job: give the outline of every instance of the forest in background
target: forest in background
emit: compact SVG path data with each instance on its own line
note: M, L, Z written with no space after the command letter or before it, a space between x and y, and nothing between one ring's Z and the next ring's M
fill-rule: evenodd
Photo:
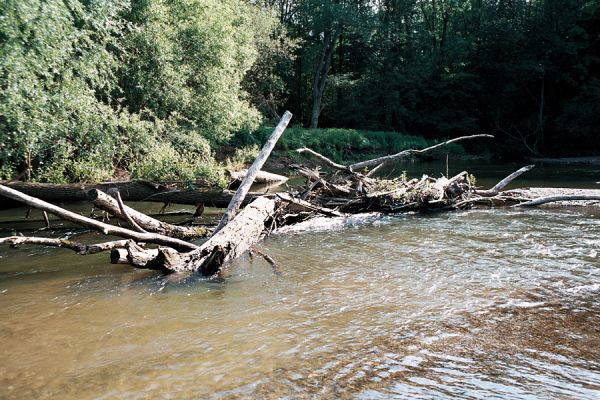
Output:
M238 147L228 163L242 163L253 155L262 135L260 127L273 123L286 108L293 112L294 124L312 128L345 128L307 131L307 140L330 143L339 157L348 157L352 151L392 150L388 143L407 143L423 137L421 144L473 133L493 133L498 139L478 145L477 150L498 157L594 155L600 150L597 132L600 121L600 2L596 0L364 0L1 0L0 13L0 178L58 182L107 180L119 176L162 181L200 181L220 185L225 181L223 167L214 160L217 149ZM357 143L343 150L342 138L348 137Z

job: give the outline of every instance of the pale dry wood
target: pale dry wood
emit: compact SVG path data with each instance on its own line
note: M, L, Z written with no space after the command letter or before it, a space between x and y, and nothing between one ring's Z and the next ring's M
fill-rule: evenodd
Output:
M303 147L296 150L299 154L307 153L322 161L325 165L338 170L352 172L350 167L336 163L325 156L307 147Z
M138 242L151 243L172 247L183 250L193 250L199 247L195 245L182 240L159 234L137 232L127 229L110 225L75 213L54 205L19 192L0 184L0 195L7 197L33 207L50 213L68 221L100 231L107 235L112 235L134 240Z
M118 204L118 208L120 212L120 213L133 229L139 232L146 233L146 231L137 224L129 214L126 209L119 192L118 190L115 190L115 198Z
M418 150L416 149L408 149L395 154L364 161L350 165L350 168L354 171L359 171L368 168L374 167L382 163L394 161L412 155L419 155L449 144L464 140L479 138L493 138L493 135L485 134L476 134L478 135L463 136L456 138L431 146L427 148Z
M489 197L497 195L500 191L516 178L524 173L529 171L535 167L535 165L530 165L523 167L516 171L512 173L500 181L492 188L488 190L476 190L475 193L480 196Z
M277 183L281 184L286 182L289 179L285 176L264 171L259 171L256 176L254 181L257 183ZM242 181L246 177L248 173L248 169L244 169L239 171L229 171L229 174L232 181Z
M210 230L202 227L189 227L173 225L148 216L124 204L123 208L130 217L146 231L153 232L182 239L191 239L206 236L210 234ZM118 218L125 219L120 206L117 204L117 200L98 189L93 189L88 192L88 196L95 206L103 210L108 212Z
M278 124L273 131L271 135L261 150L259 154L249 169L243 181L231 200L219 223L215 229L215 233L220 231L222 229L233 219L247 194L256 176L266 161L276 144L279 138L283 133L292 117L292 114L288 111L286 111Z
M126 248L132 242L128 239L94 244L87 244L66 239L62 239L38 237L14 236L0 238L0 244L7 244L14 247L22 245L36 245L56 247L60 247L72 250L81 255L93 254L119 248Z
M242 210L237 217L231 221L215 234L197 250L180 255L179 259L173 261L168 259L171 255L163 253L159 248L159 257L164 257L170 263L163 268L171 272L197 271L206 276L210 276L219 272L224 265L238 257L245 252L258 241L265 230L265 224L275 213L278 208L276 199L264 196L256 199Z
M535 206L549 203L566 201L570 202L575 201L600 201L600 196L588 195L557 195L551 196L537 198L515 205L518 207L522 207Z

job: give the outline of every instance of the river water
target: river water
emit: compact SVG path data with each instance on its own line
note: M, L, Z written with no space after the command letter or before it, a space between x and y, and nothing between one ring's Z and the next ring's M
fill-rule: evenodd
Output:
M277 276L263 259L244 257L231 266L225 279L211 280L186 276L169 276L108 264L108 255L77 256L67 250L34 247L0 248L0 398L112 399L183 398L348 398L369 399L436 398L595 399L600 398L600 210L569 209L500 209L317 221L270 236L260 247L280 262L283 272ZM2 212L0 220L13 219L25 209ZM96 234L86 233L80 240L101 240Z

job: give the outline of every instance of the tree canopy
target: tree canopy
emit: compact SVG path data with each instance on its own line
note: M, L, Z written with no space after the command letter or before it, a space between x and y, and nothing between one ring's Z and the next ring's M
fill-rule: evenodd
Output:
M22 177L44 181L107 180L123 171L136 178L186 180L202 177L214 183L223 179L214 162L214 150L235 136L250 135L263 122L276 119L287 107L296 115L294 121L304 126L389 131L435 139L482 132L496 134L500 139L490 151L499 156L581 155L599 152L600 98L600 3L595 0L114 0L0 0L0 175L4 178Z

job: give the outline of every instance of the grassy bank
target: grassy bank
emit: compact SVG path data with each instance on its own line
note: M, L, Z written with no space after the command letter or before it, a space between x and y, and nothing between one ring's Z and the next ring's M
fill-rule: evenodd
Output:
M298 159L298 155L294 150L303 147L308 147L324 155L337 162L353 162L376 157L382 155L393 154L406 149L421 149L439 142L425 139L421 137L403 134L397 132L369 131L333 128L323 129L309 129L298 127L291 127L286 130L276 146L274 157L287 157L293 160ZM272 130L272 127L264 127L252 133L237 134L230 143L238 149L250 146L259 146L266 141ZM468 155L461 145L451 144L428 154L432 157L440 157L450 154L455 157L463 157Z

